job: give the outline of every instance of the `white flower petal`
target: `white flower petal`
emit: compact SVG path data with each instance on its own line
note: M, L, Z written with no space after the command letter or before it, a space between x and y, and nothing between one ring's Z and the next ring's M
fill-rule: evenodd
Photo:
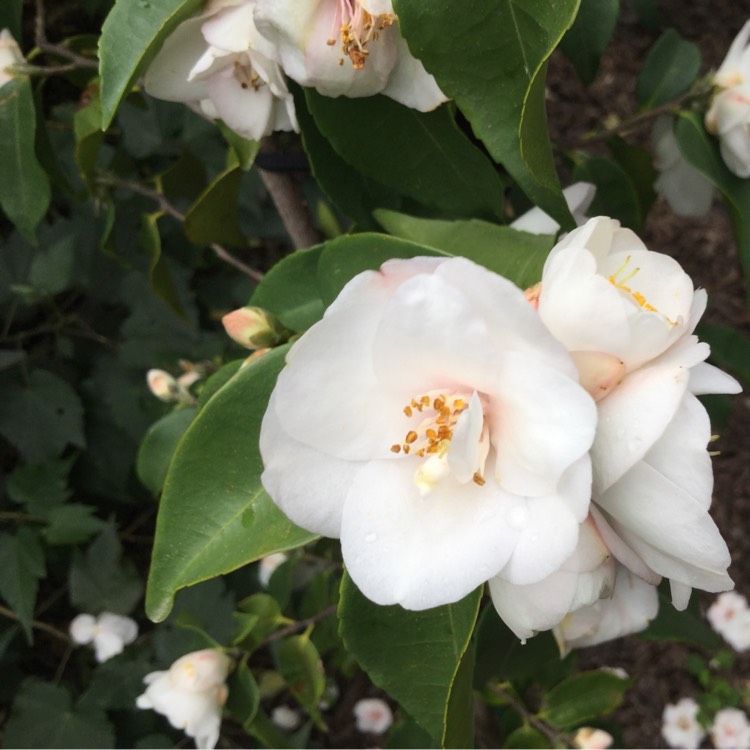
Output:
M433 110L449 99L440 89L433 76L426 71L422 63L411 55L405 40L400 35L397 39L397 58L387 83L381 93L408 107L424 112Z

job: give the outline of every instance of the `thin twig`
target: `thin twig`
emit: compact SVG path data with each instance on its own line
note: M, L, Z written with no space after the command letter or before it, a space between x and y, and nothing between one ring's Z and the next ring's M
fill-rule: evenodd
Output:
M63 73L79 68L98 70L99 66L98 61L79 54L63 46L49 42L46 34L45 9L43 0L36 0L35 4L36 12L34 27L36 47L41 51L56 55L70 61L70 65L54 66L46 68L38 68L36 72L48 74Z
M300 188L290 175L259 169L260 175L270 195L296 250L306 248L319 243L322 239L320 234L314 225Z
M306 629L311 625L329 617L336 613L337 609L337 604L332 604L309 618L296 622L271 634L261 643L261 647L268 645L272 642Z
M183 224L186 216L181 212L161 193L139 182L117 178L109 175L98 180L100 184L127 189L154 200L162 211ZM211 243L209 246L220 259L236 268L257 283L263 278L263 273L239 260L221 245L217 243Z
M67 634L48 624L37 620L32 620L31 624L33 628L44 632L52 636L68 645L72 645L72 640ZM20 617L13 611L1 605L0 606L0 615L4 616L10 619L20 622Z
M495 684L489 684L488 687L491 691L500 697L516 711L520 714L524 721L530 725L546 737L553 746L560 740L560 734L544 722L539 719L509 692L504 689L499 685Z

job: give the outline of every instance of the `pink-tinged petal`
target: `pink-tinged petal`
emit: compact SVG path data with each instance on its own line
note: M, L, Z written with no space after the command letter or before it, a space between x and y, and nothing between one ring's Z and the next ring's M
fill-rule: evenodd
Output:
M693 367L690 372L690 378L688 388L690 392L696 395L713 394L734 394L742 392L742 387L738 381L733 377L712 365L704 362Z
M579 374L579 381L581 385L596 402L600 400L619 384L625 375L626 370L624 362L617 357L603 352L573 351L571 355Z
M393 15L394 11L393 7L392 0L358 0L361 7L373 16L384 15Z
M146 72L144 85L146 90L150 95L163 100L182 102L198 101L208 96L207 82L200 80L189 81L190 72L209 47L201 32L201 26L204 21L204 16L198 16L185 21L167 38Z
M599 420L591 452L594 474L594 489L596 493L602 493L625 474L628 470L640 460L661 436L676 412L687 386L688 371L681 367L663 367L655 366L640 369L627 376L620 385L598 404Z
M420 610L458 601L498 572L510 556L520 531L512 525L514 509L522 506L521 501L506 495L488 484L482 488L473 483L460 484L448 475L423 497L414 481L415 462L409 460L395 461L374 461L365 467L354 480L344 509L341 538L344 561L350 576L366 597L379 604L399 604L408 609Z
M387 83L381 93L408 107L424 112L431 111L449 99L441 90L433 76L426 71L422 63L411 55L405 40L399 35L396 42L397 50L397 58Z
M263 420L260 437L260 449L264 464L264 469L261 480L265 489L284 513L296 524L314 533L329 537L336 538L340 535L343 505L351 483L362 465L358 463L333 458L292 438L281 426L276 415L276 404L279 396L274 392Z

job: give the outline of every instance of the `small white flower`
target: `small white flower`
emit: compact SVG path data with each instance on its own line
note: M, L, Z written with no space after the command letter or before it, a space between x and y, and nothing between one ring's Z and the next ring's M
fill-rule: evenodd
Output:
M655 156L654 165L660 173L654 184L655 191L663 196L675 213L681 216L693 216L697 217L705 215L711 207L715 192L713 185L708 179L685 159L680 150L673 129L673 117L661 116L655 121L652 133L652 144Z
M87 614L78 615L71 623L69 629L71 637L75 643L83 645L93 643L96 659L101 663L122 652L125 646L131 643L138 637L138 626L136 622L128 617L106 612L102 612L98 617Z
M706 615L709 622L712 627L717 633L722 634L731 626L741 612L748 610L748 602L745 596L735 591L729 591L720 594L714 601L708 609Z
M587 218L586 213L595 196L596 188L592 183L580 182L571 185L562 191L569 209L573 215L577 225L580 226L586 222ZM510 225L514 229L537 235L546 234L556 234L560 227L558 223L538 207L534 207L513 221Z
M11 33L7 28L0 31L0 88L12 80L14 76L8 69L12 66L25 62L24 58L19 47Z
M153 368L148 371L146 375L147 384L152 394L162 401L167 402L192 403L194 399L187 388L202 377L199 372L188 372L176 379L169 373L161 369Z
M573 745L584 750L605 750L610 747L613 741L613 737L607 732L601 729L589 727L583 727L578 730L573 738Z
M145 676L144 681L148 686L145 692L137 698L136 705L143 709L151 709L166 716L171 725L193 738L199 750L210 750L215 747L219 737L222 708L228 696L228 691L225 683L231 660L224 654L212 648L187 654L174 662L168 671L156 671Z
M735 708L726 708L717 712L710 730L711 739L715 747L720 750L730 750L745 749L750 747L750 722L745 712Z
M282 730L290 732L295 730L300 724L301 718L299 712L285 705L279 705L272 710L271 719L274 724Z
M387 731L393 723L393 714L388 704L383 700L376 698L360 699L355 705L353 709L357 728L360 732L367 733L381 734Z
M691 698L682 698L675 704L667 704L662 714L662 735L670 747L677 748L693 749L699 747L705 735L705 731L697 720L698 704Z
M288 560L288 555L278 552L262 558L259 563L258 575L259 581L263 587L267 587L274 572L278 567Z

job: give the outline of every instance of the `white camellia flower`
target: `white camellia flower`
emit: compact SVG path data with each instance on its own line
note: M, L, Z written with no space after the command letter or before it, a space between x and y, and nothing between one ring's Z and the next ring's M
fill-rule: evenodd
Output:
M279 552L264 557L259 561L258 578L262 586L267 587L273 574L278 567L288 560L288 556L286 554Z
M663 116L655 120L651 139L655 157L654 165L660 174L654 183L654 189L667 201L674 212L681 216L703 216L710 210L715 193L715 188L711 182L685 159L680 150L673 129L673 117Z
M361 732L366 733L382 734L388 730L393 722L393 715L390 706L383 700L376 698L368 698L359 700L354 706L353 711L355 717L357 729Z
M165 716L173 727L180 729L195 740L196 746L199 750L215 748L219 737L222 708L228 696L228 691L225 683L231 660L224 654L212 648L187 654L174 662L168 671L156 671L145 676L144 681L148 686L145 692L137 698L136 705L143 709L151 709Z
M750 747L750 722L746 713L738 708L724 708L716 713L710 732L711 740L715 748L722 750L742 750Z
M719 595L707 612L707 618L713 629L718 633L738 652L743 652L750 649L750 610L746 597L735 592L726 592Z
M93 643L96 659L101 663L122 652L125 646L136 640L138 633L138 624L129 617L103 611L98 617L88 614L80 614L70 623L69 632L74 643L83 645Z
M259 444L264 463L263 485L282 510L299 526L324 536L340 537L346 569L363 594L378 604L398 604L416 611L456 601L496 575L514 584L534 584L555 572L573 554L590 502L590 465L588 453L595 427L595 404L579 384L573 360L547 330L521 291L506 279L463 258L420 258L387 261L379 271L364 271L349 282L321 319L290 350L263 420Z
M720 90L715 96L705 117L706 129L719 137L721 154L729 169L739 177L744 178L750 177L750 21L748 21L734 40L724 61L715 74L713 83Z
M23 55L17 43L8 28L0 30L0 88L12 80L14 76L8 69L12 66L25 62Z
M660 575L671 579L674 606L684 609L692 586L714 592L730 589L734 586L726 571L731 560L725 543L709 514L713 482L711 460L706 448L711 436L708 416L695 395L710 393L738 393L741 387L734 379L704 361L711 350L692 333L706 306L706 291L693 289L692 281L673 258L647 249L635 234L612 219L598 216L571 233L552 250L545 264L538 300L539 315L553 334L568 348L579 369L581 381L597 402L599 417L596 435L591 451L593 470L593 517L606 545L617 559L649 583L658 583Z
M293 100L276 59L276 50L256 29L253 20L255 0L210 0L204 13L182 23L167 39L147 70L145 81L146 91L154 97L170 101L184 102L197 107L208 117L223 120L228 127L249 140L258 140L276 130L298 130Z
M285 705L279 705L272 710L271 715L271 719L274 725L286 732L291 732L298 728L301 722L301 718L299 712Z
M586 213L595 196L597 186L586 182L577 182L564 189L563 194L569 209L578 226L586 222L587 218ZM538 207L534 207L510 223L510 227L536 235L547 234L556 234L561 227L558 223Z
M616 565L614 588L609 596L598 600L590 606L580 608L565 617L553 631L562 655L566 655L571 649L592 646L627 635L642 631L658 613L658 594L655 587L633 574L622 565Z
M447 100L434 79L411 54L399 31L391 0L257 0L255 14L256 27L278 48L282 67L288 76L302 85L315 88L325 96L365 97L381 93L407 106L422 111L432 110Z
M662 735L671 748L698 748L706 734L704 729L697 720L699 706L693 698L682 698L675 704L667 704L662 714Z

